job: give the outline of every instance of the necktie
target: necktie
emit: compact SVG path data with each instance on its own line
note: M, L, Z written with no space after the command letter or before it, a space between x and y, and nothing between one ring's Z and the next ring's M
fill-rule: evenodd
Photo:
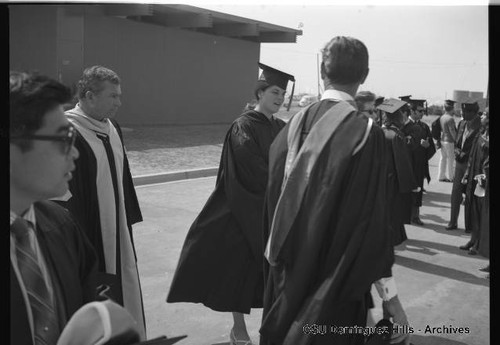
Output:
M27 221L22 218L18 217L11 226L11 230L16 239L16 253L18 268L21 274L24 284L26 288L33 316L35 341L35 345L55 345L60 334L53 302L49 293L47 286L40 269L36 255L31 246L29 239L29 225Z

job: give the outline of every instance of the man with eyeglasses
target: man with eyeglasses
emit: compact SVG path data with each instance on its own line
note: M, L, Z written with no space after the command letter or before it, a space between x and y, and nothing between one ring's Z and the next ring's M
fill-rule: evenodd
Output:
M74 108L66 111L67 118L75 127L78 133L75 144L80 153L69 187L69 193L65 196L63 204L75 217L87 234L97 253L98 259L98 283L109 287L107 295L116 302L124 306L136 320L141 331L141 340L146 338L144 311L136 257L133 241L132 225L143 220L134 187L120 127L114 118L121 104L121 80L115 72L103 66L93 66L86 69L78 82L77 89L78 102Z
M48 199L61 196L67 191L79 152L74 146L76 132L64 114L63 105L71 99L70 90L55 80L42 76L19 72L10 72L9 112L10 128L10 283L10 344L56 344L61 331L74 312L86 303L95 300L97 258L91 243L66 210Z
M412 164L413 173L418 187L416 192L412 192L412 207L411 222L418 225L423 226L424 224L420 218L420 208L422 205L422 199L424 179L429 183L431 179L429 172L429 166L428 162L436 152L436 149L432 137L431 131L428 125L421 121L424 114L426 115L425 100L417 99L406 99L410 106L410 114L408 122L403 126L402 131L406 137L407 141L407 146L409 150Z

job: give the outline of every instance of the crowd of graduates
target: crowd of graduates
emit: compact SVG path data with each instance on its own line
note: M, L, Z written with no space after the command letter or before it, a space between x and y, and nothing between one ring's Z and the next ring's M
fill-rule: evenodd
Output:
M335 36L322 49L321 73L325 88L322 98L293 116L287 124L275 116L284 101L288 82L295 77L264 64L254 89L255 105L239 115L229 128L225 138L215 188L188 231L167 296L167 303L186 302L201 303L215 311L231 313L234 321L229 336L230 345L252 345L243 316L255 308L263 308L260 345L313 345L410 344L410 334L396 331L410 324L400 300L393 271L394 247L408 239L405 224L425 225L420 216L425 180L430 183L429 162L439 148L449 168L440 169L440 182L453 182L450 220L445 230L455 231L462 197L465 204L465 229L472 239L460 248L489 258L489 111L480 112L477 102L460 103L462 118L455 129L453 100L446 100L446 114L439 118L439 132L421 120L427 112L426 101L408 96L386 99L367 91L357 92L369 74L368 51L363 42L351 37ZM120 127L114 118L121 103L121 80L115 72L101 65L86 68L78 84L77 105L67 111L63 107L71 98L70 88L48 77L20 72L10 73L10 210L11 344L172 344L180 338L147 341L143 302L131 225L143 220L132 180ZM350 330L315 338L305 326L312 323L331 325ZM369 320L369 310L375 307L371 293L372 284L382 300L383 320ZM375 325L388 325L384 332L367 336L363 328Z

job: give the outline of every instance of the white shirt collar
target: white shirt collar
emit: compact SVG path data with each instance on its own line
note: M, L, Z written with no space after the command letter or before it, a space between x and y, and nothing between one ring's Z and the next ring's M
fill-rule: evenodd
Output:
M354 101L353 97L347 93L346 93L342 91L332 89L328 89L326 90L325 90L321 98L321 100L328 99L333 99L343 101Z
M24 219L32 223L35 229L36 227L36 220L34 208L33 204L31 204L29 208L27 210L22 216ZM14 222L17 217L21 217L21 216L16 214L14 211L10 210L10 226Z

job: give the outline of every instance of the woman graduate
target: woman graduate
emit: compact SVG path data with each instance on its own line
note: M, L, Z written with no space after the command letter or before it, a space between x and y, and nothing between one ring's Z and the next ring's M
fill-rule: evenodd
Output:
M262 308L263 304L263 209L268 176L268 152L273 139L284 126L285 122L273 116L283 104L288 81L295 81L292 76L260 63L259 66L263 71L254 90L257 103L253 110L246 110L232 124L225 137L216 183L215 189L188 232L167 298L167 302L188 302L201 303L215 311L232 312L234 321L230 334L230 344L245 345L252 344L247 331L243 314L249 314L251 308ZM293 95L293 90L288 109Z

